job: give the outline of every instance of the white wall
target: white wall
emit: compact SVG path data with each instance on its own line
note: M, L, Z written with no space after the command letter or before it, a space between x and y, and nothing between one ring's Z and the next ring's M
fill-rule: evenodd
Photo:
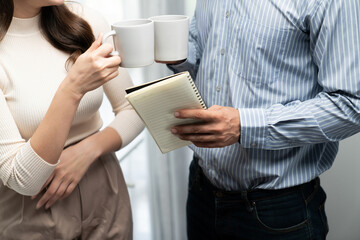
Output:
M327 194L327 201L325 207L327 214L330 230L327 240L360 240L360 134L357 135L345 140L340 143L340 150L332 168L326 172L321 177L321 183Z

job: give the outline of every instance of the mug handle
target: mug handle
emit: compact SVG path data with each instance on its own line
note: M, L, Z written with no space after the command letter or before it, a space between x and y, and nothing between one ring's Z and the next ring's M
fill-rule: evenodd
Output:
M116 31L115 30L111 30L113 31L108 32L105 34L104 35L102 41L101 45L102 44L104 44L106 39L111 36L112 36L116 35ZM118 56L120 55L118 51L114 51L109 54L111 56Z

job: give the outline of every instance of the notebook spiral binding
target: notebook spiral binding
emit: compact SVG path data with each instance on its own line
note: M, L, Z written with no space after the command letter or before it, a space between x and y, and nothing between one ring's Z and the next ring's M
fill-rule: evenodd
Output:
M187 73L187 77L196 95L199 100L202 107L202 108L206 110L207 108L197 88L189 73Z

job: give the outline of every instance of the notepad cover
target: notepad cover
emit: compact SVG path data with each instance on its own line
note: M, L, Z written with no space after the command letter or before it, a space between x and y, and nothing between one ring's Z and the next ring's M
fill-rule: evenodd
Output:
M197 122L200 120L192 119L179 119L174 117L174 111L182 109L207 109L200 95L197 90L195 85L188 72L181 72L183 73L176 74L144 84L129 88L125 91L127 92L126 98L141 118L163 154L181 147L183 147L191 144L191 142L182 140L171 133L171 129L173 126Z

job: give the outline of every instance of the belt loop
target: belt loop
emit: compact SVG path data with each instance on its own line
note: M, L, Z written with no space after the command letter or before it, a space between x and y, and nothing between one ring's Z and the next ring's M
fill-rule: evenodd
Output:
M312 191L309 196L305 199L306 204L307 204L312 200L314 196L317 192L320 186L320 179L321 178L317 177L315 179L310 182L310 186L312 187ZM304 186L302 189L304 195Z
M248 199L247 195L247 191L241 191L241 197L245 204L246 208L248 212L252 212L253 210L253 208Z

